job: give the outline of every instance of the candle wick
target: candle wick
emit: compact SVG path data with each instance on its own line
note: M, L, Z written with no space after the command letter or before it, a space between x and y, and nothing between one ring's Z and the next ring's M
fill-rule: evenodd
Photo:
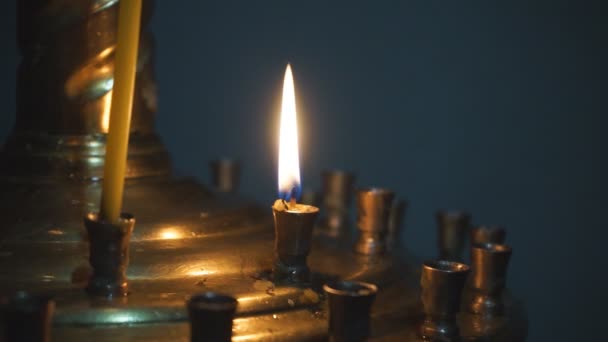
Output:
M283 204L285 208L285 210L288 210L289 208L285 200L283 199L281 199Z
M289 207L293 209L294 209L296 205L296 201L295 196L290 198Z

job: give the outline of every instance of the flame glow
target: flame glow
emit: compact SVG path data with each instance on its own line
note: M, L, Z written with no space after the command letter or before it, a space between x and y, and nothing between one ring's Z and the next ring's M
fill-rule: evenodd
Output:
M285 200L299 197L301 190L298 143L297 118L294 85L293 77L290 65L288 63L284 78L282 102L280 121L279 156L278 161L278 183L279 197Z
M166 227L168 228L163 228L159 233L159 238L163 240L168 240L179 239L184 237L182 232L179 230L173 227Z

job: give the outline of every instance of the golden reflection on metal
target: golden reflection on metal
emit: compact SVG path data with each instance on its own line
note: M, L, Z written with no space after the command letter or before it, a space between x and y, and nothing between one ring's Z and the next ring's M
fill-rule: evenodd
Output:
M184 238L185 236L182 231L176 228L172 227L168 227L168 228L161 229L159 233L159 239L165 240L169 240L176 239Z
M94 14L95 13L101 11L110 7L113 6L118 3L118 0L96 0L92 6L92 10Z
M233 334L232 341L254 341L261 340L269 333L263 332L250 333L252 329L252 326L255 326L256 321L249 318L235 318L233 321ZM248 333L242 334L239 332L250 332ZM274 318L276 319L276 315ZM240 297L239 302L240 304Z
M205 270L194 270L187 273L189 276L193 276L194 277L210 275L216 273L215 271Z
M70 98L78 98L93 99L101 97L113 88L113 79L114 65L108 60L109 55L114 51L114 46L107 48L86 64L73 72L65 84L65 93Z
M92 166L102 166L104 162L104 159L99 157L91 157L87 159L88 164Z
M126 312L118 311L115 313L111 313L110 315L112 323L129 323L134 321L136 317L129 312Z
M250 302L258 301L260 299L259 295L252 295L250 296L242 296L238 298L237 297L237 301L239 302L239 305Z
M101 129L103 133L107 133L109 130L110 108L111 108L112 96L113 91L111 89L102 99L102 108L101 125Z

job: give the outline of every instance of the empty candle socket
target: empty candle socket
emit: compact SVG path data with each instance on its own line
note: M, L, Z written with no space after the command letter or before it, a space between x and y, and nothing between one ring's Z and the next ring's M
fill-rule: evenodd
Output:
M230 342L232 335L233 318L238 304L237 300L231 296L210 292L193 295L186 303L190 322L190 334L192 342Z
M321 233L331 237L339 237L348 233L348 229L350 225L349 213L354 189L355 177L352 173L342 171L334 170L332 171L324 171L321 176L322 182L322 199L324 214L319 223L319 230Z
M225 193L237 192L240 180L241 166L238 161L229 159L218 159L212 161L209 163L211 174L212 185L215 191Z
M466 237L470 230L471 218L470 214L463 211L438 211L436 215L438 230L438 239L439 259L455 261L462 261L462 256Z
M471 260L472 274L470 280L470 298L467 299L468 305L468 310L473 313L488 316L498 316L504 314L504 303L502 298L502 294L505 287L508 264L511 256L512 250L509 246L498 244L482 244L474 245L471 250Z
M108 297L119 296L123 296L127 294L128 286L126 275L126 271L129 261L129 245L130 239L135 223L135 219L132 215L124 213L121 215L120 222L115 224L101 221L97 213L89 213L84 220L89 242L89 261L93 271L86 290L92 295Z
M366 341L370 335L370 316L371 310L377 291L377 287L372 284L354 281L338 281L324 285L323 290L327 294L329 310L329 329L330 341L335 342L353 342Z
M388 231L388 226L390 213L394 196L393 192L389 190L378 188L369 188L358 191L357 196L357 206L358 210L357 217L357 224L359 232L359 236L355 246L355 251L360 254L369 255L380 255L386 252L387 248L386 238Z
M49 296L41 295L36 295L25 292L19 292L11 297L5 299L3 311L4 324L3 331L3 337L2 341L11 342L31 341L32 342L46 342L50 341L51 331L51 324L55 306L54 302Z
M462 292L469 272L470 267L462 263L440 260L438 261L428 261L423 264L421 276L421 298L423 309L425 316L420 332L424 339L436 341L458 341L460 337L459 330L456 320L456 315L460 310Z
M471 229L471 245L484 244L486 243L503 244L505 243L506 235L506 230L502 226L492 225L480 225Z
M273 271L275 280L281 282L301 283L310 281L310 271L306 261L311 249L312 235L315 222L319 211L316 207L307 205L297 204L295 209L277 208L277 205L273 206L273 211L275 230L275 262Z

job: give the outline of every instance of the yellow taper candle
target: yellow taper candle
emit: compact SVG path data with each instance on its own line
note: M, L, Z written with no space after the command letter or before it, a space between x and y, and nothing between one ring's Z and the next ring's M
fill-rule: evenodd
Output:
M117 43L115 53L114 83L107 140L100 215L103 220L114 223L119 221L122 204L131 116L140 30L140 23L142 0L121 0L119 6Z

